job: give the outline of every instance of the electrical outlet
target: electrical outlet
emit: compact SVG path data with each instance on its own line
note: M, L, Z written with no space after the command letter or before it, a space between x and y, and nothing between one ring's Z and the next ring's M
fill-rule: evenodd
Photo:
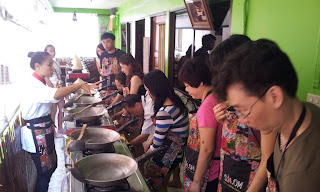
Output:
M307 100L307 101L316 105L319 107L320 107L320 96L319 95L309 94L308 93Z

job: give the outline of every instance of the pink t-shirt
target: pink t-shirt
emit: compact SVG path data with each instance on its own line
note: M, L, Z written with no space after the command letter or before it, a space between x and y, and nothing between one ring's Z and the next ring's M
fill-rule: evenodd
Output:
M204 127L215 128L217 129L215 141L215 150L213 154L213 157L220 157L221 140L222 128L222 124L218 123L215 118L213 110L213 108L219 103L213 95L209 95L203 102L199 108L197 112L197 116L198 126L199 128ZM218 160L214 160L210 169L208 181L209 182L217 178L218 178L219 169L219 165L220 161Z

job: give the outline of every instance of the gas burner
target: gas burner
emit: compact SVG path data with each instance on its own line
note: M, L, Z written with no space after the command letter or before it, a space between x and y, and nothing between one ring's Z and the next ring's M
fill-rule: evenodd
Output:
M129 191L130 187L128 181L125 179L124 179L117 184L113 184L109 186L100 186L86 185L87 187L86 191L89 192L125 192Z
M83 152L83 156L87 156L95 154L104 153L115 153L115 149L113 145L109 145L105 148L101 149L87 149Z
M82 127L83 124L87 124L87 126L100 126L102 123L100 118L98 121L89 122L88 124L88 122L86 123L80 120L76 120L75 118L74 122L75 120L74 124L75 122L76 127Z

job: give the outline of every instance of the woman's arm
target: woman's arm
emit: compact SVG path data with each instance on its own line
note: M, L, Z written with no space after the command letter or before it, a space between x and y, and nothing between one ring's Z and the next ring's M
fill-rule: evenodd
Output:
M56 92L54 96L54 99L58 100L81 88L88 92L91 96L91 90L98 87L98 85L96 85L100 82L93 83L95 84L88 85L87 83L83 82L81 83L77 83L70 86L66 87L59 88Z
M142 85L142 81L141 78L140 78L136 75L135 75L131 78L130 89L130 94L138 94L139 87Z
M165 134L173 124L173 120L171 116L168 112L163 110L159 110L156 116L156 124L154 136L153 143L150 147L151 150L153 150L163 145L163 144L166 134Z
M116 97L112 103L107 107L109 107L117 103L121 100L123 99L123 95L122 95L118 93Z
M199 128L201 141L200 142L200 150L197 162L197 165L194 176L193 181L190 185L189 190L191 192L199 192L202 184L201 181L205 173L209 167L214 152L215 146L216 128L202 127L203 128Z
M268 159L272 153L274 149L274 147L276 136L276 132L272 132L271 134L265 135L261 134L261 159L259 167L252 182L252 183L248 189L247 192L257 192L262 191L262 190L265 185L267 181L267 176L266 163Z

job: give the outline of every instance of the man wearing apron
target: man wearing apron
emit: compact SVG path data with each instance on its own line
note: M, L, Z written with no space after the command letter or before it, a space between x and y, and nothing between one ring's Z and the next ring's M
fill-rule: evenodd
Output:
M298 87L298 78L295 70L287 55L280 49L276 43L266 39L261 39L246 44L236 51L230 54L220 70L219 83L216 88L217 92L224 98L228 97L231 105L234 106L240 122L260 131L262 135L266 135L276 132L277 136L273 154L268 159L267 164L269 187L268 191L293 192L299 192L303 191L314 192L319 191L319 187L320 155L319 151L320 145L319 141L320 133L320 108L312 104L300 101L296 94ZM237 181L232 180L233 184Z
M53 88L46 86L44 78L52 76L53 70L53 62L51 56L46 52L38 52L32 54L30 65L34 72L24 83L22 101L21 99L20 107L22 114L22 118L25 120L26 124L21 131L21 136L22 148L30 154L36 168L37 172L36 192L43 192L47 191L51 176L56 168L57 166L57 158L54 145L54 128L50 113L51 111L52 103L57 103L62 98L75 91L80 88L82 88L88 91L94 87L96 87L96 84L90 85L83 83L75 84L71 86L58 89L59 88Z

